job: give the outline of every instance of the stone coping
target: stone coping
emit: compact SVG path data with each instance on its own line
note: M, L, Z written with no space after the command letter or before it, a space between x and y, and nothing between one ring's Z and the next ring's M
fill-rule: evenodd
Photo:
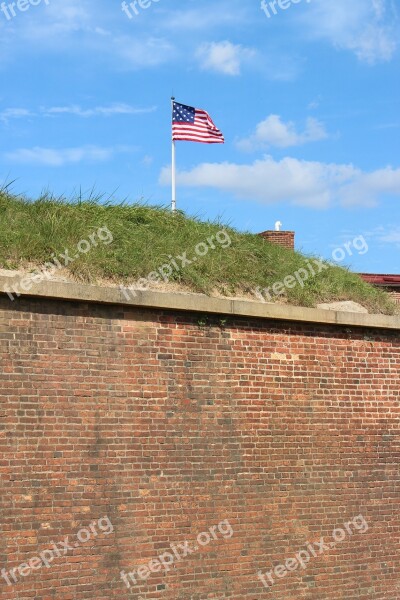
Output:
M36 283L31 282L31 289L20 297L30 297L65 300L79 302L98 303L131 306L153 309L164 309L182 311L228 315L257 318L358 327L400 330L400 316L389 316L378 314L368 314L309 308L229 298L210 297L202 294L160 292L156 291L142 291L136 290L136 296L128 299L119 287L80 284L81 283L54 281ZM11 285L20 281L20 276L2 276L0 278L0 294L4 294L8 291L12 291ZM16 296L14 301L10 301L10 308L19 300Z

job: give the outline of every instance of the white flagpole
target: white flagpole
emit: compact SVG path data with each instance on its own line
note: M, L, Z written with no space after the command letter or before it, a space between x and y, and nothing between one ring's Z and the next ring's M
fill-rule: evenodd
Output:
M176 151L175 142L172 138L172 205L171 203L172 212L176 212ZM172 114L172 119L173 117L173 105L175 98L171 96Z

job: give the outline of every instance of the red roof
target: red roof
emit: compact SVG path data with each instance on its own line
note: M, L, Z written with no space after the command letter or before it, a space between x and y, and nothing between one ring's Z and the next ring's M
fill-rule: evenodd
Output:
M366 274L362 273L358 275L360 275L363 280L371 284L389 287L400 287L400 275L390 274Z

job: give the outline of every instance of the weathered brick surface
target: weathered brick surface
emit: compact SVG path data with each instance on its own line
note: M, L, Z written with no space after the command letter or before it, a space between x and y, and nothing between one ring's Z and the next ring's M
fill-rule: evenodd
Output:
M18 582L10 585L0 578L0 600L108 600L112 598L158 600L264 600L394 600L400 597L399 443L400 333L291 323L213 317L204 322L203 316L51 301L23 300L14 303L0 298L1 407L0 412L1 535L0 568L9 571L68 536L72 546L80 529L107 515L115 528L112 534L99 533L43 567L23 576L16 572ZM120 579L120 570L130 571L170 549L170 544L195 541L198 534L227 518L234 531L233 537L219 537L173 565L168 573L156 572L129 590ZM370 528L363 533L358 531L309 561L307 568L290 572L267 590L257 576L290 558L309 542L332 539L332 530L362 514Z
M268 241L277 245L285 247L290 249L294 249L295 241L295 231L277 231L269 230L258 234Z
M390 290L387 290L391 295L393 299L394 299L397 304L400 304L400 291L393 291L393 289L388 289Z

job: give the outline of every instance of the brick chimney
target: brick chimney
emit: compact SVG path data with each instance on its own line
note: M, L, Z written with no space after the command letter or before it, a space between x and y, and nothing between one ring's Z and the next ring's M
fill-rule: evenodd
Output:
M285 247L294 250L295 232L293 231L280 231L268 230L258 234L271 243Z

